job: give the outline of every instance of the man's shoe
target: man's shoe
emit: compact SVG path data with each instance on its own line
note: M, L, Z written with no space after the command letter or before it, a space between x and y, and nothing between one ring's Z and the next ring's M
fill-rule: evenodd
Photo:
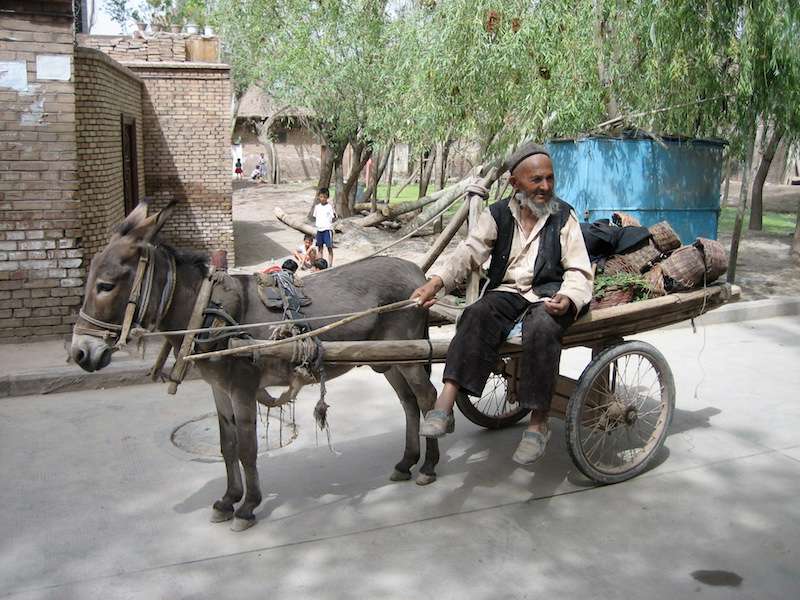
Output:
M420 436L437 438L454 431L454 419L453 414L443 410L433 409L426 414L420 430Z
M537 431L525 431L521 440L512 458L517 463L521 465L527 465L536 461L543 456L547 444L550 438L551 433L549 429L544 433Z

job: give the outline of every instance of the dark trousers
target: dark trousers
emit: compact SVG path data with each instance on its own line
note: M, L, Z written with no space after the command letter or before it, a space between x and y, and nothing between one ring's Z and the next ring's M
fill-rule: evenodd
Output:
M522 354L519 365L518 403L524 407L542 411L549 410L560 361L563 334L575 318L571 309L565 316L556 317L549 315L544 309L543 303L530 303L520 295L507 292L488 292L480 299L465 309L458 322L456 333L449 347L444 373L443 380L452 380L471 396L480 396L490 374L499 360L498 350L521 315L528 309L523 321Z

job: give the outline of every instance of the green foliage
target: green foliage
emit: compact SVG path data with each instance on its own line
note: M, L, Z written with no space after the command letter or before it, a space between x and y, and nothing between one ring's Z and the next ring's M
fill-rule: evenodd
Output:
M653 296L651 287L645 276L626 273L618 273L613 275L600 274L596 276L594 281L593 296L598 299L602 299L609 292L620 290L633 289L634 293L633 302L649 299Z
M645 114L625 119L624 124L653 132L731 138L733 151L740 155L758 114L786 125L789 138L800 132L800 5L796 0L440 0L315 0L218 0L213 15L240 90L255 82L271 93L279 105L292 104L313 110L321 137L338 147L353 139L381 145L399 139L421 148L448 137L477 141L485 159L500 155L524 137L547 138L587 134L606 118L612 99L623 115Z

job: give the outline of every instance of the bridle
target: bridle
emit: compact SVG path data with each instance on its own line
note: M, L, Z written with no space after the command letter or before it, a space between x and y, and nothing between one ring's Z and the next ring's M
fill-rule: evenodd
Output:
M81 308L79 312L79 318L100 329L93 329L75 325L74 332L100 338L118 349L126 344L133 330L144 330L150 332L158 329L164 317L170 309L176 285L176 267L175 258L172 253L167 252L168 262L165 284L154 313L150 319L149 326L145 324L151 298L155 267L154 254L158 248L148 243L143 245L130 294L126 306L122 324L103 321L88 314Z

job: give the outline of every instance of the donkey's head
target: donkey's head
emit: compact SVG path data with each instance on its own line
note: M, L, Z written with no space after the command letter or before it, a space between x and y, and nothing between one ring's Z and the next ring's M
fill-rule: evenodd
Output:
M141 321L146 317L148 298L157 293L152 287L155 265L151 243L173 210L173 204L151 216L147 216L148 204L141 202L116 229L107 246L92 259L85 290L85 297L79 317L73 329L71 356L80 367L90 372L104 368L110 363L112 353L118 344L123 344L134 319ZM150 261L141 261L144 256Z

